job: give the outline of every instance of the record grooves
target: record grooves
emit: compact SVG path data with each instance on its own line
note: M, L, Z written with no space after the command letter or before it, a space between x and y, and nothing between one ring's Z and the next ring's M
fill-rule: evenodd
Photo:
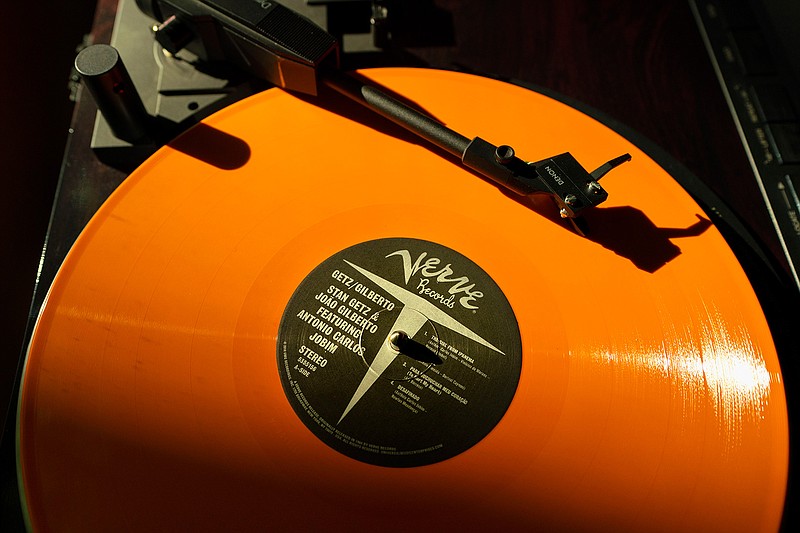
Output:
M317 105L273 89L228 107L153 156L127 179L87 226L59 272L37 325L26 362L19 416L20 462L28 518L35 529L106 528L121 524L131 529L295 529L328 528L434 529L455 526L556 530L775 530L780 523L788 465L788 421L781 373L770 329L745 273L721 233L676 181L638 147L591 118L540 93L467 74L413 69L377 69L362 73L412 100L458 131L476 133L534 159L568 151L590 167L629 151L634 159L603 180L610 199L587 216L594 233L585 239L560 222L548 204L525 205L414 141L337 114L335 99ZM401 330L435 356L427 363L393 352L387 338ZM210 165L227 155L202 142L210 132L231 139L241 165ZM375 459L374 448L395 446L422 460ZM512 118L468 103L500 100L517 111ZM352 401L382 353L388 363L356 402ZM192 157L180 146L204 149L205 161ZM407 376L391 366L404 363L417 369Z

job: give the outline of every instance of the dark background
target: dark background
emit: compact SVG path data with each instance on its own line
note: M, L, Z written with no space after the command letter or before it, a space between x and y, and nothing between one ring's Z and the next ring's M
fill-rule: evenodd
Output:
M0 145L0 264L0 409L5 422L7 407L14 408L9 402L23 345L32 296L67 137L72 109L68 84L76 48L91 28L94 6L93 0L72 0L68 2L6 2L3 7L4 27L0 35L0 126L3 132ZM0 478L3 482L0 529L19 527L18 518L14 515L16 494L8 488L14 480L14 463L4 459L0 464ZM3 439L3 457L7 457L9 439Z
M0 33L0 126L3 132L0 142L0 256L1 271L0 286L0 386L3 414L21 350L31 299L68 132L72 109L68 87L72 62L84 35L90 31L94 9L94 0L72 0L68 2L6 2L3 7L4 26Z
M768 217L686 0L614 1L568 0L437 0L434 4L445 14L452 29L452 39L412 39L406 51L429 65L460 68L535 84L574 99L619 121L655 143L724 198L764 240L765 248L779 261L781 256ZM77 47L92 27L97 0L72 0L65 2L11 2L5 4L0 55L0 126L4 132L0 144L0 220L2 277L0 283L0 407L5 415L23 346L37 273L74 108L69 98L70 72ZM1 473L5 488L14 468L4 460ZM3 512L16 496L3 489ZM97 34L99 43L108 39L108 25ZM114 5L113 0L101 0L101 5Z

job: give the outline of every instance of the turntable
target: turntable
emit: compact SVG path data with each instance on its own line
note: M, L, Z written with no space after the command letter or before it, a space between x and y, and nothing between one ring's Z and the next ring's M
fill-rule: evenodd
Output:
M76 64L105 112L95 122L92 145L102 164L117 165L120 178L69 248L43 301L24 364L17 422L19 474L25 521L33 530L94 529L438 529L459 524L517 530L776 530L784 519L789 462L791 341L779 328L792 319L774 291L788 280L740 219L692 174L623 126L548 90L457 70L388 65L345 73L335 55L341 36L316 35L316 57L288 60L292 42L281 40L262 76L215 69L209 41L255 62L247 32L225 26L231 21L258 27L281 3L210 1L153 3L160 28L151 47L158 83L139 90L140 62L124 60L124 17L147 17L130 2L120 2L113 46L84 49ZM200 35L205 47L162 51ZM179 87L185 74L202 85ZM219 31L236 33L226 43Z

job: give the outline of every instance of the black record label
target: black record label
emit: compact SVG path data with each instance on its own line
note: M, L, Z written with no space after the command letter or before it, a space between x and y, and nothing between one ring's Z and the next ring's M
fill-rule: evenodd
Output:
M351 458L377 465L397 467L419 466L445 460L466 450L486 436L505 414L519 383L521 367L521 342L518 324L508 300L492 278L470 259L444 246L422 240L397 238L373 240L350 247L325 260L300 283L284 311L278 334L278 366L283 388L295 412L309 429L326 444Z

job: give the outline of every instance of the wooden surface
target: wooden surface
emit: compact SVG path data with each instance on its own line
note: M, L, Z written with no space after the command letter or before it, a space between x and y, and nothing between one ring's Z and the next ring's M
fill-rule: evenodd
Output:
M455 68L534 84L581 102L633 129L657 145L723 197L763 241L766 248L780 261L781 252L686 0L623 1L563 0L532 2L525 0L436 0L433 5L451 29L438 36L410 35L402 52L420 63L435 67ZM91 21L92 0L81 0L54 12L13 6L11 20L36 19L37 24L21 25L5 36L3 62L14 66L12 78L3 89L6 138L1 154L8 167L1 173L10 193L2 195L3 263L9 266L3 288L1 387L3 408L8 403L26 333L37 268L54 198L59 223L50 228L43 280L51 278L78 231L125 174L98 162L88 147L95 106L85 93L76 108L72 124L75 133L67 134L70 103L65 90L74 50ZM116 1L100 0L94 17L93 42L109 42ZM3 510L14 507L13 467L7 459L13 435L6 431L3 441ZM59 162L66 140L68 147L58 191ZM37 305L44 296L45 282L36 291ZM498 113L513 112L498 104ZM66 32L64 22L74 25ZM547 124L531 124L533 129Z

